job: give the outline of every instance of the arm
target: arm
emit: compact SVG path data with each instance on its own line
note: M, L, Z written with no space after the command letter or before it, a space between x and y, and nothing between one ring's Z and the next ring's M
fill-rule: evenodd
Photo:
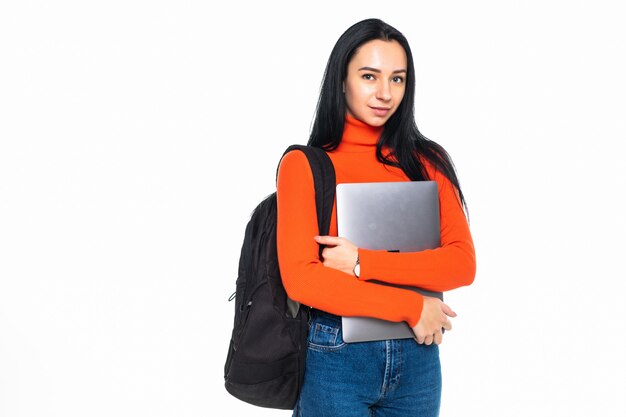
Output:
M306 305L341 316L368 316L396 322L405 321L413 327L419 322L423 304L423 297L415 292L376 284L358 280L355 276L323 265L318 256L319 247L313 237L319 234L315 206L315 196L312 173L306 157L302 152L293 151L284 156L279 167L277 186L277 249L280 272L284 287L289 297Z
M476 270L475 251L468 224L456 190L450 181L441 173L431 168L429 174L437 182L439 190L441 244L439 248L415 252L388 252L384 250L370 250L362 248L358 249L361 270L359 280L364 281L374 279L394 284L414 286L433 291L447 291L462 286L469 285L473 282Z

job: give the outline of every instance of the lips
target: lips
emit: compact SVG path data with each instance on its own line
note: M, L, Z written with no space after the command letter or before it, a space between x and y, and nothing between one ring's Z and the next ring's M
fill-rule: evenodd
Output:
M371 107L370 105L370 107L373 111L375 115L380 116L384 116L389 112L390 108L380 107Z

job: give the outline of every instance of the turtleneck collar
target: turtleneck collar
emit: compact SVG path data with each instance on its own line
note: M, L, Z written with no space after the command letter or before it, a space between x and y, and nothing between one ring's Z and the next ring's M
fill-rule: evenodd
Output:
M369 125L361 121L346 113L344 129L342 139L336 151L353 152L375 152L377 142L383 129L383 126L377 127Z

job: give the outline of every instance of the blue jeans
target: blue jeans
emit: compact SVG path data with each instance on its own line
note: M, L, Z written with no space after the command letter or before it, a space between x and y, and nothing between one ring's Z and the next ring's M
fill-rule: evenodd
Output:
M299 417L435 417L439 415L442 383L438 344L429 345L419 344L414 339L400 339L355 343L345 343L342 338L341 318L324 312L312 310L309 329L306 367L304 381L293 415Z

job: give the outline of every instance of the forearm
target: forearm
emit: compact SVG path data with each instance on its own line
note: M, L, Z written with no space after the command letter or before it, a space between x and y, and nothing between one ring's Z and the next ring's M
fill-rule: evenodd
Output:
M359 257L361 265L360 280L365 281L373 279L395 284L415 286L429 290L441 292L472 284L475 276L476 266L473 244L466 242L462 242L444 247L417 252L389 252L382 250L371 250L359 248Z

